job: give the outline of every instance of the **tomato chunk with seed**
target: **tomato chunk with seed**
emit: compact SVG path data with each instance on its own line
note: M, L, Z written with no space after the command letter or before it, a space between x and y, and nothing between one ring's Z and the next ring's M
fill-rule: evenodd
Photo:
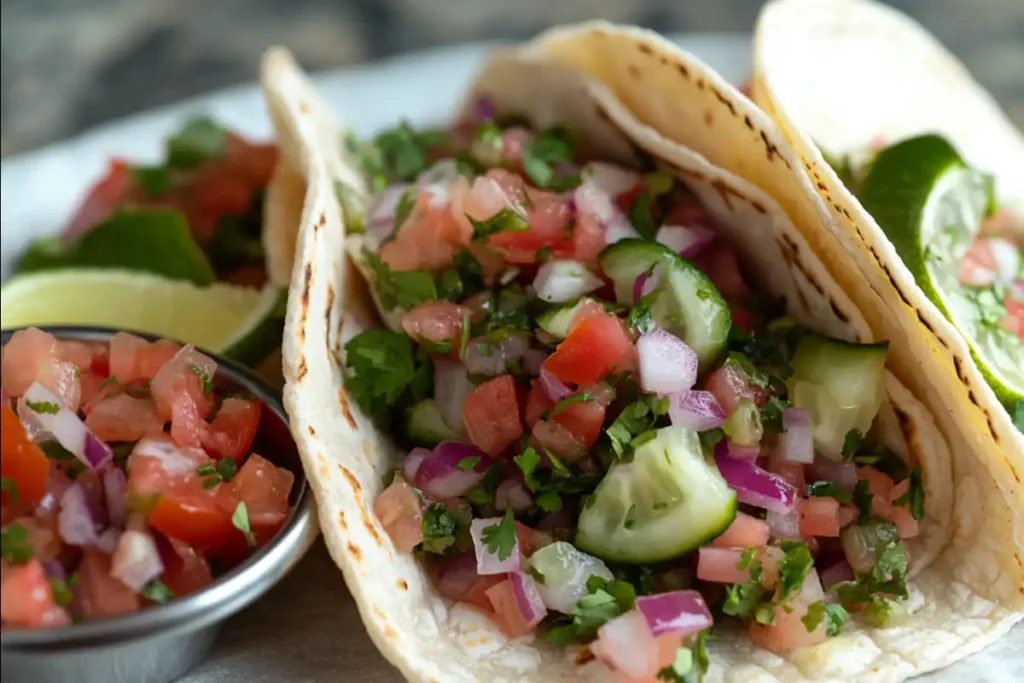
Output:
M23 565L10 567L5 566L0 593L1 616L4 625L19 628L47 628L65 625L72 622L66 611L55 603L50 586L40 561L34 559Z
M146 436L154 436L163 433L164 420L158 414L155 402L149 399L138 399L122 393L97 402L90 410L85 420L85 425L98 438L104 441L136 441Z
M504 634L512 638L516 638L527 635L533 631L533 627L527 621L518 605L511 580L506 579L486 590L486 594L490 601L495 615L495 619Z
M293 473L286 469L278 467L258 454L253 453L226 487L232 497L246 503L251 527L259 542L269 539L281 526L289 512L289 495L294 479Z
M200 440L205 451L214 458L229 458L238 463L248 454L259 425L261 409L260 402L231 397L224 400L212 422L201 429Z
M83 557L78 569L78 583L76 590L83 616L90 619L114 616L138 611L142 605L141 596L111 575L112 561L111 556L94 548L86 547L83 552Z
M577 323L566 339L559 344L555 352L544 363L544 367L562 381L585 386L592 384L612 373L632 368L635 363L635 350L620 320L609 314L590 318Z
M471 442L492 456L499 455L519 438L523 430L515 382L511 375L502 375L475 388L467 396L462 408L463 421Z
M400 477L396 477L395 481L374 499L373 512L388 534L399 553L408 554L423 540L422 519L422 502L414 489Z
M9 406L3 405L0 409L0 417L2 428L2 457L0 457L0 470L4 479L13 481L17 491L16 500L11 500L16 497L5 490L2 494L4 505L14 504L30 506L38 502L45 495L47 478L50 470L50 463L42 451L28 436L21 422Z

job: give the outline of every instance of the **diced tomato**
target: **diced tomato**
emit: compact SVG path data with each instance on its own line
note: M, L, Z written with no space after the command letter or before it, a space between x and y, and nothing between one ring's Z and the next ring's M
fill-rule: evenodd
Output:
M39 559L32 559L26 564L18 566L5 566L0 591L0 616L5 627L28 628L46 628L65 625L72 621L66 611L55 603L49 583Z
M742 548L766 546L769 538L769 525L764 521L741 512L738 512L732 523L725 532L713 540L713 545L717 547L734 548Z
M728 302L731 313L731 319L733 327L745 332L754 332L757 328L757 323L754 317L746 307L738 303Z
M503 633L512 638L516 638L530 634L534 629L525 618L518 605L511 580L507 579L485 590L486 594L491 603L497 622Z
M768 471L774 473L801 492L805 491L805 469L803 464L785 460L773 449L768 461Z
M1004 302L1007 310L1007 313L1002 322L1005 329L1024 340L1024 302L1015 298L1013 293L1008 291L1005 296ZM1024 292L1024 282L1017 280L1015 286L1017 290Z
M595 215L580 213L577 218L572 228L572 255L574 259L586 264L596 264L597 256L606 244L606 226L599 221Z
M246 502L250 524L258 542L268 539L279 529L289 512L289 496L294 480L294 474L286 469L278 467L258 454L253 453L226 487L232 498Z
M520 554L525 558L529 558L536 551L554 542L553 537L548 532L531 528L517 521L516 524L516 535Z
M597 400L590 400L571 403L562 407L557 413L552 416L551 420L565 428L588 448L597 440L601 433L606 411L606 404Z
M531 433L530 444L541 451L550 451L553 456L570 463L575 462L586 455L586 446L565 427L551 420L541 420L534 425Z
M393 483L375 498L373 505L373 512L391 539L399 553L408 554L423 540L422 521L422 502L414 489L400 477L396 477Z
M211 404L207 386L212 380L216 371L216 362L189 346L179 350L172 359L163 365L155 375L150 386L160 415L171 420L171 436L181 446L197 447L201 445L201 435L206 429L205 417L210 413Z
M214 458L229 458L239 463L248 454L259 425L261 410L260 402L231 397L223 401L213 420L202 429L200 438L203 448Z
M803 584L798 594L787 600L781 605L774 608L775 615L774 624L766 626L752 619L749 629L750 636L755 644L778 654L783 654L796 647L814 645L824 642L827 638L827 626L824 618L813 631L809 631L801 619L807 614L809 605L824 599L825 595L816 570L810 569L805 576Z
M807 537L838 537L840 531L839 504L836 499L829 497L812 497L804 499L800 502L800 535Z
M261 266L243 266L230 271L223 274L219 279L224 282L245 287L256 288L262 288L266 283L268 279L267 273L265 267Z
M635 366L635 350L620 320L612 315L604 315L583 320L575 325L566 339L560 343L553 354L546 359L543 366L564 382L585 386L595 383L609 374L630 369Z
M71 363L77 367L82 374L91 372L94 352L93 347L85 343L72 340L58 341L60 348L60 355L63 360Z
M114 158L108 162L107 175L93 186L63 230L64 236L72 240L79 237L95 225L109 217L119 205L129 197L134 187L134 183L129 164L122 159Z
M532 428L545 411L551 411L556 403L549 398L538 380L533 380L528 395L524 413L525 422L527 426Z
M975 240L961 261L958 278L961 284L974 287L988 287L995 283L998 276L998 266L990 240L983 238Z
M416 341L427 341L436 344L449 343L450 352L457 354L460 347L463 317L468 315L469 311L460 305L439 301L429 301L420 304L402 316L401 323L406 333Z
M844 528L856 522L859 517L859 511L857 507L853 505L841 505L839 511L838 516L840 528Z
M460 219L453 213L454 197L459 191L457 187L464 187L465 180L451 190L453 197L452 202L438 202L432 193L420 192L412 212L400 227L392 240L383 245L379 251L380 258L394 270L401 271L418 269L439 270L452 264L455 254L464 247L469 245L472 237L472 227L463 215Z
M886 518L896 526L901 539L906 539L915 537L920 534L920 523L913 517L911 512L904 505L891 505L887 511Z
M111 576L112 559L110 555L91 547L85 547L83 551L83 556L78 569L78 582L76 593L83 616L89 619L107 617L138 611L141 607L141 597L120 581Z
M747 375L737 363L728 362L710 374L706 381L705 389L711 392L727 415L731 415L741 398L747 398L760 405L767 399L766 390L754 386Z
M178 345L168 340L161 340L151 343L139 337L123 332L119 332L111 339L109 359L109 374L122 383L155 378L159 370L175 356L179 349Z
M85 421L86 427L91 430L96 437L104 441L135 441L144 437L158 435L163 432L164 420L157 411L155 402L149 399L138 399L123 393L101 400L92 405Z
M38 381L57 396L67 408L77 410L81 395L78 369L73 363L63 360L61 346L54 336L35 328L27 328L14 333L5 345L0 370L3 388L11 398L21 397L33 382Z
M642 681L655 676L658 672L659 647L644 615L637 610L631 610L607 622L598 629L598 639L590 646L593 654L615 671L621 672L631 681Z
M694 260L698 266L709 278L726 300L739 303L745 302L750 297L750 290L743 278L738 260L734 251L729 247L721 243L716 243Z
M12 480L17 488L17 501L4 490L2 497L4 505L15 503L28 507L38 502L45 495L47 478L50 470L50 462L38 446L30 439L18 417L9 406L4 405L0 407L0 425L2 429L2 454L0 458L0 471L4 480Z
M569 232L573 216L566 198L556 194L527 186L522 177L501 169L491 169L483 178L477 178L464 201L464 212L476 220L488 219L504 208L511 207L525 211L529 229L525 231L505 231L492 235L488 240L489 245L500 250L509 262L523 264L536 262L536 251L549 246L557 255L569 255L573 249L573 243Z
M760 563L763 571L762 584L766 587L773 587L778 577L778 571L783 554L778 547L769 546L757 548L751 562L746 566L740 569L745 549L739 548L701 547L698 552L697 576L701 580L718 583L739 583L750 580L750 569L755 557Z
M511 375L503 375L476 387L467 396L462 408L463 423L472 443L492 456L498 456L518 439L523 430L515 382Z
M891 477L870 466L858 467L858 478L867 482L872 496L872 513L877 516L886 517L890 504L891 494L894 487L894 483Z
M176 596L181 596L196 592L210 584L213 580L211 569L206 559L192 548L177 539L168 538L169 552L162 552L161 556L165 569L160 579Z

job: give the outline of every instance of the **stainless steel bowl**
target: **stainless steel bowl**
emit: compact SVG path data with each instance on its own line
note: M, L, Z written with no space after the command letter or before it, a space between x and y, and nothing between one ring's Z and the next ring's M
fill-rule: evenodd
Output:
M217 361L216 385L219 391L247 391L258 397L266 407L256 442L259 454L295 473L295 483L292 493L293 512L278 535L248 560L197 593L126 616L46 630L5 630L0 634L1 676L2 683L165 683L178 678L201 661L214 643L223 621L257 599L281 579L304 555L318 535L314 502L289 431L287 418L277 393L247 368L204 350ZM82 327L43 327L58 338L106 342L116 330ZM15 330L3 330L2 341L5 345ZM153 336L135 333L152 340Z

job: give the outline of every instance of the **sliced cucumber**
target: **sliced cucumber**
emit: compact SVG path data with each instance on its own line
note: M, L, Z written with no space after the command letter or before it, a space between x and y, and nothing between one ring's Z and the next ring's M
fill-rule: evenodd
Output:
M699 436L695 431L680 426L659 429L654 438L636 449L631 462L620 462L611 467L584 507L579 519L576 544L581 550L609 561L636 564L664 561L683 555L722 533L732 522L736 513L736 496L712 464L705 461Z
M443 441L458 440L462 437L445 423L435 400L431 399L424 399L409 408L406 412L405 428L407 437L416 445L433 446Z
M621 303L632 304L634 283L641 274L656 271L661 280L656 298L651 309L654 321L683 340L697 353L701 369L707 369L716 359L725 347L731 326L731 315L729 307L708 277L694 265L659 243L635 239L625 239L605 248L598 257L601 268L614 281L617 300Z
M788 381L789 399L795 407L810 411L815 449L823 456L833 460L841 460L847 435L855 430L862 435L867 433L879 409L884 395L885 365L889 342L874 344L856 344L812 334L802 338L798 344L791 362L793 373Z
M576 301L552 308L538 315L536 319L538 327L553 337L559 340L565 339L568 335L572 322L576 315L584 305L593 300L587 297L583 297Z

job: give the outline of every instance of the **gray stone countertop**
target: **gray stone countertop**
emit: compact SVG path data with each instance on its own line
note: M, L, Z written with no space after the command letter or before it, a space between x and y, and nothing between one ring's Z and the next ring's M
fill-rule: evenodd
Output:
M371 60L399 52L484 39L523 39L550 25L596 17L642 25L661 31L750 31L763 0L1 0L0 19L0 154L6 156L74 135L100 122L255 78L260 54L269 44L287 44L309 69L324 69ZM978 79L991 90L1018 124L1024 127L1024 3L1019 0L891 0L892 4L918 18L967 63Z

